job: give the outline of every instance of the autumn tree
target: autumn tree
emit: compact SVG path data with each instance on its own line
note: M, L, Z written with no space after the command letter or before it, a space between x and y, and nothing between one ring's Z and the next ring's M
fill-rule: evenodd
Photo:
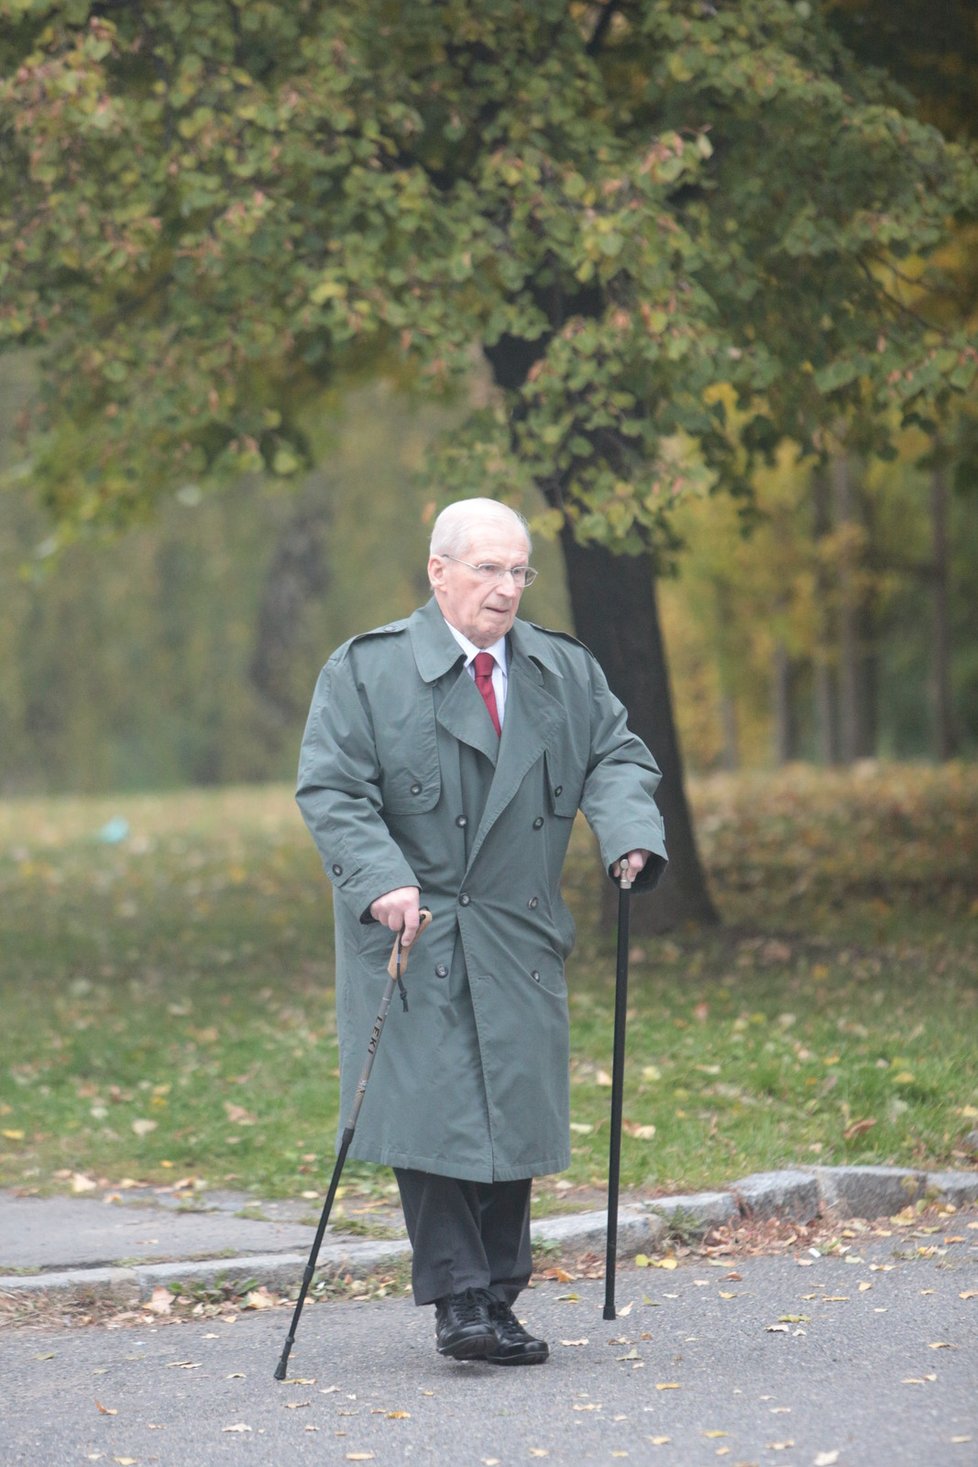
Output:
M317 456L316 418L325 385L383 369L419 393L452 390L485 361L495 389L437 460L438 494L540 492L539 529L561 537L575 621L665 766L664 804L673 862L660 913L708 920L713 915L687 815L655 599L655 577L676 549L670 508L691 489L750 497L750 469L786 438L821 453L827 428L850 416L877 448L903 419L924 414L974 378L977 358L965 338L907 308L895 261L934 256L952 219L976 208L974 159L912 116L904 96L857 64L809 0L704 4L699 0L536 0L417 0L408 7L372 0L337 7L326 0L176 0L162 7L110 0L0 0L0 148L8 207L0 227L1 330L7 343L33 345L44 367L44 413L35 426L35 473L64 532L129 522L176 485L261 469L289 477Z

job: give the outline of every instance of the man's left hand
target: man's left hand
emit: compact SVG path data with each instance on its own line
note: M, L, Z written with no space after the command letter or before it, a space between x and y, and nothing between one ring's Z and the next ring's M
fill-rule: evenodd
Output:
M631 871L632 884L644 868L650 856L650 851L643 849L638 849L628 852L612 865L612 874L615 880L621 880L623 867L627 865Z

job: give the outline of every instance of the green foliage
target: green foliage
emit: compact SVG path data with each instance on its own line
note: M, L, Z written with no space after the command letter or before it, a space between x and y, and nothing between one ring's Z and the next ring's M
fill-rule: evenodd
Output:
M0 1075L0 1183L47 1190L70 1186L71 1174L162 1183L195 1176L200 1186L235 1186L269 1196L317 1194L331 1170L338 1101L329 906L324 877L285 786L124 800L10 801L0 807L0 991L8 1056ZM706 863L731 926L727 932L633 945L622 1171L624 1186L677 1191L718 1184L749 1172L807 1161L949 1166L978 1109L975 1054L976 950L973 874L978 853L978 780L974 769L895 767L870 775L787 772L776 779L714 778L693 786ZM605 1176L614 973L613 937L599 922L596 866L587 831L577 827L566 882L580 937L570 973L573 1184L592 1189ZM391 1185L388 1172L352 1164L343 1176L350 1193ZM130 824L123 841L98 840L111 816ZM387 1023L409 1021L395 1004Z
M859 412L884 439L901 416L930 414L973 382L977 358L966 336L910 311L892 262L911 255L927 264L947 237L950 219L975 214L978 174L972 157L917 120L885 85L852 60L813 6L761 0L730 7L622 0L598 43L592 10L565 0L387 3L232 4L192 0L156 8L1 0L0 154L10 205L0 226L0 335L39 349L47 388L35 442L35 473L64 529L125 524L170 485L264 468L288 480L317 456L313 427L326 383L387 365L428 395L468 379L476 349L488 354L500 392L451 446L442 487L540 488L581 537L629 552L668 542L671 506L688 491L718 485L746 495L750 463L787 434L807 448L840 416ZM717 388L725 384L739 404L736 427Z

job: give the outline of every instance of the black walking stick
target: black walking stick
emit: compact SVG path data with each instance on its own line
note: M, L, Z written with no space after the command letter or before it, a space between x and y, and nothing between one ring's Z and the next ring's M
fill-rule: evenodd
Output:
M618 1206L623 1095L628 970L630 891L633 879L631 867L623 857L620 865L615 1010L614 1028L607 1224L606 1284L603 1318L610 1321L616 1319L615 1298L615 1285L617 1250Z
M402 979L409 953L402 951L399 935L395 942L387 968L389 979L368 1043L366 1059L357 1086L349 1117L344 1129L328 1192L302 1281L296 1305L280 1359L274 1373L275 1380L285 1380L288 1360L294 1341L302 1309L311 1283L344 1163L354 1132L381 1035L396 985L400 990L403 1005L407 1011L407 998ZM431 920L431 912L422 908L418 936Z

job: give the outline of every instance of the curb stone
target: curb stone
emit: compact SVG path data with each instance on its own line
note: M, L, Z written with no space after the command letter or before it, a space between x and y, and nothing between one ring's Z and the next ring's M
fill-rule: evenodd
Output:
M807 1223L824 1214L868 1218L894 1215L921 1198L961 1206L978 1200L978 1171L934 1171L868 1166L864 1167L810 1167L751 1174L718 1191L652 1199L620 1207L618 1223L618 1257L623 1258L654 1249L668 1236L671 1219L678 1219L692 1232L745 1220L783 1219ZM35 1295L53 1295L59 1304L100 1299L131 1303L151 1295L153 1288L181 1283L202 1288L223 1283L253 1281L284 1291L300 1284L309 1253L280 1252L140 1265L128 1268L95 1267L0 1277L0 1294L23 1299ZM320 1251L317 1273L322 1277L345 1273L358 1278L411 1256L407 1239L357 1240L327 1243ZM552 1245L567 1253L603 1252L606 1235L606 1213L602 1210L541 1219L530 1225L534 1244Z

